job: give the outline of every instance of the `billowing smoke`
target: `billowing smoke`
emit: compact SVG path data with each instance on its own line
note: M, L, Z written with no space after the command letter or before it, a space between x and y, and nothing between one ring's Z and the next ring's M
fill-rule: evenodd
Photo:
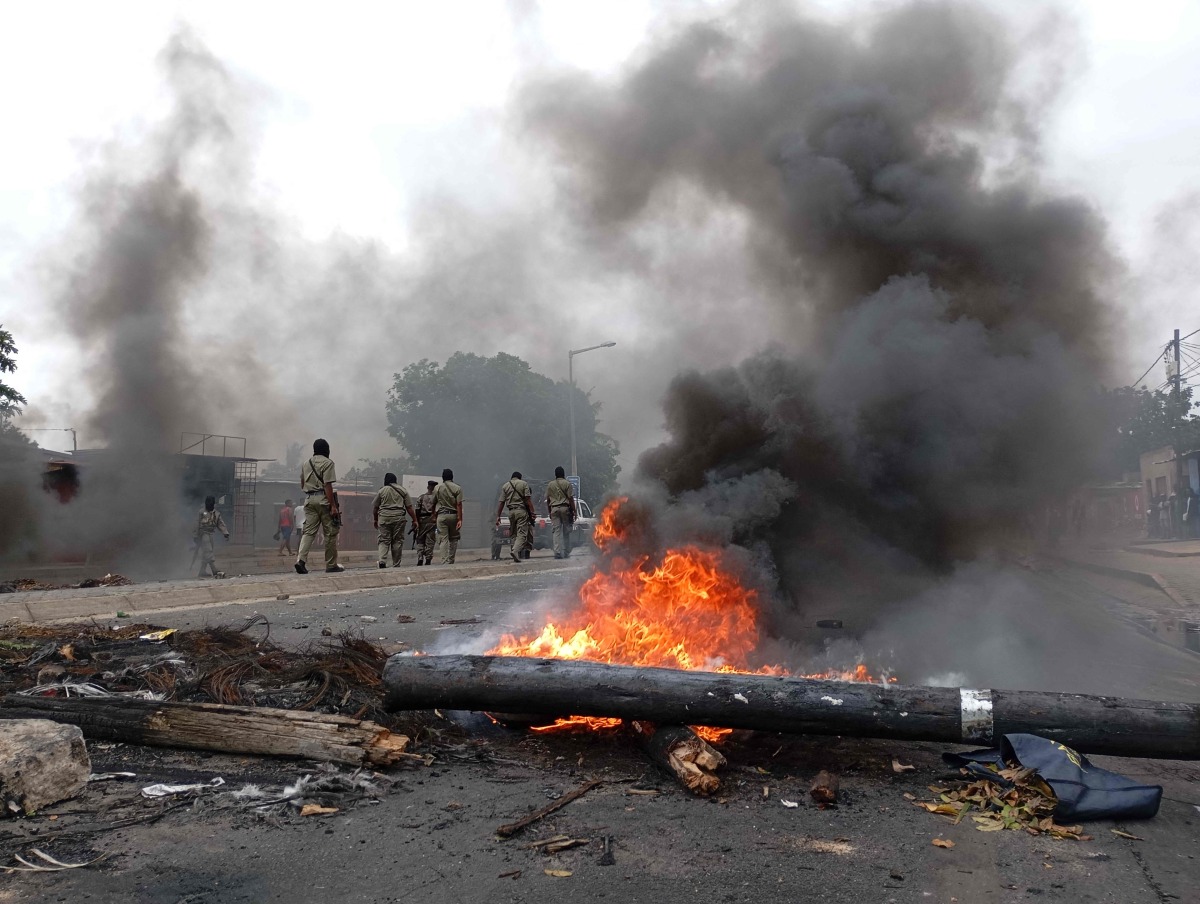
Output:
M213 219L220 216L220 198L233 197L244 182L242 125L229 119L237 107L228 73L190 35L183 31L173 37L159 58L170 90L168 116L132 147L115 143L101 150L84 176L76 219L55 274L58 323L77 337L84 352L74 379L87 386L95 400L82 432L106 452L82 458L81 495L69 508L46 503L45 544L70 550L109 553L122 567L170 566L185 547L186 519L178 451L184 431L202 431L220 402L224 355L189 339L189 306L211 266Z
M1012 30L982 8L960 3L920 2L887 8L872 19L841 26L805 20L784 4L746 4L727 17L669 28L626 75L612 83L579 74L546 76L525 93L525 121L554 146L574 212L603 254L618 263L639 231L676 222L702 197L716 215L744 224L729 235L752 263L755 291L731 300L723 318L705 324L730 337L764 320L775 324L775 346L733 367L683 373L671 385L664 403L669 440L641 457L640 474L675 504L659 528L738 542L762 558L793 612L877 611L881 603L908 599L1089 474L1097 441L1091 401L1106 359L1107 287L1119 269L1106 244L1104 223L1086 202L1049 193L1037 177L1038 59L1023 53ZM646 299L687 318L687 297Z

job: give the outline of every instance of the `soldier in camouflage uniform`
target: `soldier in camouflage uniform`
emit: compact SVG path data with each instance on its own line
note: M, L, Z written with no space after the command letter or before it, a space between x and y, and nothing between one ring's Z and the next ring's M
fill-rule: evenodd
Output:
M441 551L440 564L453 564L461 534L463 515L463 492L461 487L453 482L453 471L447 468L442 471L442 482L434 491L437 516L437 526Z
M532 524L535 517L530 486L522 478L520 471L514 471L511 479L501 486L495 524L499 525L502 510L507 507L510 529L511 546L510 554L513 561L520 561L525 550L532 549Z
M555 468L555 479L548 483L545 500L552 524L554 557L558 559L564 559L570 556L571 532L572 526L577 514L573 485L566 479L564 468L560 466Z
M434 492L438 482L430 480L427 484L427 492L418 498L416 504L416 535L415 544L418 551L418 566L432 564L432 559L436 538L436 499Z
M416 518L410 496L406 489L398 485L396 476L389 472L384 476L384 486L377 494L373 502L372 513L374 526L378 531L378 568L387 568L387 557L390 551L393 568L400 565L405 536L406 514L413 519L415 525Z
M221 573L215 568L214 543L214 533L219 530L227 541L231 537L220 513L215 508L216 501L214 496L207 496L205 500L205 508L200 514L194 536L199 550L201 562L198 577L206 577L206 571L211 571L213 577L218 577Z

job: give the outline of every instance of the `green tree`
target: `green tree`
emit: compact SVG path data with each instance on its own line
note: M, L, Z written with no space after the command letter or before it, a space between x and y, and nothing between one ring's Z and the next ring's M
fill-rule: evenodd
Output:
M1178 453L1200 448L1200 419L1193 413L1192 388L1183 388L1177 400L1171 392L1130 387L1122 387L1105 391L1102 397L1103 407L1111 428L1109 434L1112 438L1112 467L1115 472L1139 470L1141 454L1169 445L1174 446Z
M502 352L491 358L457 352L442 365L425 359L407 366L402 373L396 374L387 405L389 432L409 454L419 472L438 475L445 466L451 468L469 496L490 501L513 470L520 470L532 483L550 480L557 465L570 470L570 443L569 384L537 373L522 359ZM583 498L596 503L616 488L618 445L614 439L596 430L600 406L575 386L577 453Z
M20 413L22 405L26 404L26 400L17 390L0 381L0 421L6 422L12 417ZM13 373L16 369L15 357L18 352L11 333L3 329L0 324L0 373Z

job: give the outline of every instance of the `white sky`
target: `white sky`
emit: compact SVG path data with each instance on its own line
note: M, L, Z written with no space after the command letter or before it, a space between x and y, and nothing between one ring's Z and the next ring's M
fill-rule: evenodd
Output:
M256 171L263 189L315 239L335 233L378 237L397 249L405 245L407 217L417 199L434 189L498 196L512 189L490 176L502 149L500 119L515 72L532 59L564 62L598 71L615 71L641 40L661 6L643 2L542 2L533 28L514 34L510 5L500 2L166 2L6 4L0 34L0 85L4 85L5 141L0 142L0 321L17 336L19 372L10 379L29 399L31 415L71 417L79 411L58 399L74 354L33 309L41 302L32 279L38 252L53 240L71 213L71 193L84 149L138 121L153 120L166 97L154 59L177 22L190 24L218 58L262 87L270 110ZM1154 218L1164 206L1200 189L1200 4L1193 0L1076 0L1062 4L1079 23L1083 66L1070 84L1047 131L1050 179L1088 197L1104 212L1134 275L1145 274L1164 249L1153 241ZM1144 279L1131 285L1125 350L1135 378L1173 328L1200 329L1200 310L1192 302L1194 266L1170 282ZM830 0L815 5L844 13L876 4ZM1037 0L1014 4L1033 15L1046 6ZM610 338L580 336L577 345ZM705 4L674 2L674 9ZM620 425L605 425L620 438Z

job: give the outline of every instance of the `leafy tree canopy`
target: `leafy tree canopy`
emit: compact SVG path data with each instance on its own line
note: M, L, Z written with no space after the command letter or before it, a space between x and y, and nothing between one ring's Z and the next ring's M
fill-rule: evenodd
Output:
M1193 413L1192 388L1183 388L1178 399L1168 392L1129 387L1122 387L1104 392L1103 401L1107 416L1112 427L1113 445L1112 451L1114 471L1136 471L1139 467L1141 454L1169 445L1174 446L1178 452L1200 449L1200 419Z
M469 497L490 500L496 498L500 484L516 469L532 482L544 482L552 478L556 465L570 471L570 443L569 384L537 373L522 359L502 352L491 358L457 352L442 365L425 359L409 365L396 377L387 405L389 432L406 449L418 471L437 476L445 466L451 468ZM616 488L618 445L614 439L596 430L600 407L576 386L574 399L577 453L583 498L596 503Z
M0 380L0 421L7 422L11 417L20 413L22 405L26 404L26 400L21 394ZM13 373L16 369L15 357L18 352L11 333L3 329L0 324L0 373Z

